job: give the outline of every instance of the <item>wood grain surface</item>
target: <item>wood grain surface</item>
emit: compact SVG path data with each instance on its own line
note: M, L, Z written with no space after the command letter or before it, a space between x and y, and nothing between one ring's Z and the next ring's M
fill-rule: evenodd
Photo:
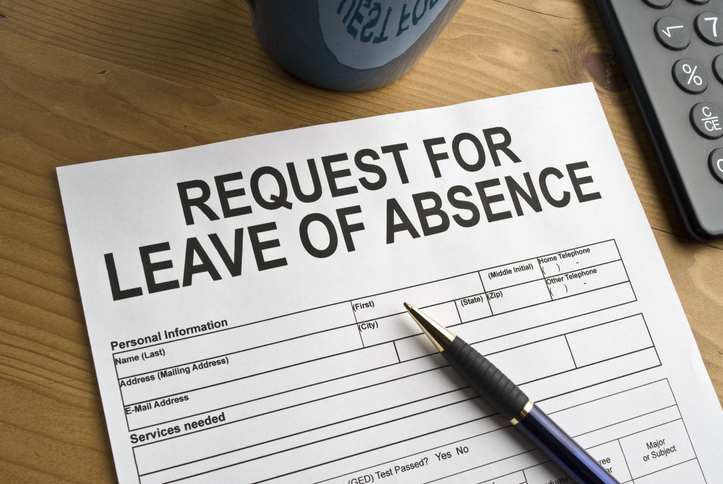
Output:
M55 172L56 166L181 148L279 130L449 104L543 88L593 81L613 132L688 317L718 395L723 401L723 242L698 243L687 237L592 0L468 0L434 45L412 71L395 84L367 93L336 93L315 88L288 75L269 59L254 36L246 3L238 0L0 0L0 482L115 482L115 474L74 271Z

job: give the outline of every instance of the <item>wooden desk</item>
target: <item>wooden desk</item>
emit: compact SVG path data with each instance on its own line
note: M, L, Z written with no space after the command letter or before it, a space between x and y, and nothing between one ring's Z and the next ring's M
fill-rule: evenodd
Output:
M55 172L56 166L181 148L284 129L449 104L555 86L594 81L613 132L668 267L719 396L723 400L723 241L702 244L689 239L684 233L674 204L591 0L469 0L412 73L390 86L371 92L347 94L324 91L297 81L269 60L254 36L243 0L119 0L112 2L88 0L0 0L0 311L0 482L113 482L115 475L73 265Z

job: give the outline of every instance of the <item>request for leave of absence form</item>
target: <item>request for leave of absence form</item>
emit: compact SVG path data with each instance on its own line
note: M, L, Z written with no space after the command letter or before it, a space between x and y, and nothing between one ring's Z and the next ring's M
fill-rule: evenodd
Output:
M490 358L622 483L723 483L723 415L686 320L592 86L587 84L253 137L173 152L62 167L58 173L91 345L119 479L123 483L200 482L310 482L349 483L492 482L502 484L569 482L554 465L462 383L404 312L404 300L424 309Z

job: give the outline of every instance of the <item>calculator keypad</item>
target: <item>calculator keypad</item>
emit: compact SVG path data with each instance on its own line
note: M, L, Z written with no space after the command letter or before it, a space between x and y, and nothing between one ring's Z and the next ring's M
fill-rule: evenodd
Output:
M695 59L684 58L674 62L672 71L675 82L682 91L692 94L700 94L708 88L708 79L706 67ZM690 120L696 132L703 137L713 140L723 137L723 111L715 104L708 102L695 104L690 110ZM690 33L686 24L674 16L662 16L655 24L655 33L661 44L669 49L677 51L684 51L690 44ZM723 26L720 22L721 18L718 14L710 12L702 12L695 17L694 30L701 39L712 46L723 46ZM719 81L723 78L723 54L717 56L711 66ZM666 0L655 2L644 0L647 4L659 9L665 9L672 3ZM713 165L710 160L714 157L712 151L709 157L709 161L713 175L723 184L723 180L713 169ZM687 0L691 3L698 4L705 4L709 0ZM714 152L720 152L720 148L716 148Z
M723 237L723 0L595 0L608 29L610 39L619 57L630 88L634 95L688 231L694 237L703 239Z

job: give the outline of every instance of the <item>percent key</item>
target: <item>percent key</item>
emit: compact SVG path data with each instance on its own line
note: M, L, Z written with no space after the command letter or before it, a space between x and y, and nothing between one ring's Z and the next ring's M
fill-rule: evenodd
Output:
M705 69L697 61L690 59L679 59L673 66L673 77L680 88L689 93L694 94L698 94L704 92L708 86L708 81Z

